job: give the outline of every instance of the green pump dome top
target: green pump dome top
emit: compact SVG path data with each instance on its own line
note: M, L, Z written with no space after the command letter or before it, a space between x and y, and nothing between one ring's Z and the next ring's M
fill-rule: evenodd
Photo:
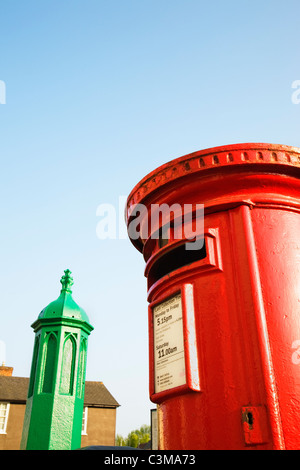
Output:
M89 325L89 319L85 311L73 300L71 287L73 284L73 279L71 275L72 274L70 270L66 269L60 281L62 285L60 295L56 300L52 302L41 311L38 318L39 320L50 319L68 318L88 323Z

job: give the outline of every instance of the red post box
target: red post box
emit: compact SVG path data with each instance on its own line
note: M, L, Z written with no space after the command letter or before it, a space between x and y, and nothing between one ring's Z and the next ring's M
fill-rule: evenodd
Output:
M163 165L144 178L132 191L127 200L126 217L131 242L145 257L149 307L149 377L150 399L158 404L159 448L166 449L300 449L300 148L259 143L233 145L204 150L184 156ZM176 237L176 230L184 223L184 207L189 207L188 225L195 238L189 242L202 241L197 249L190 249L185 236ZM197 219L197 205L204 205L204 223L191 230ZM161 207L170 208L168 224L156 213Z

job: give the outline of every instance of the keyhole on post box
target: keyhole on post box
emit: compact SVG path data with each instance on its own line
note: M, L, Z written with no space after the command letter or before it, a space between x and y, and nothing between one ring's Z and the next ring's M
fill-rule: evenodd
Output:
M246 416L246 420L249 426L252 427L253 425L253 416L252 412L247 412Z

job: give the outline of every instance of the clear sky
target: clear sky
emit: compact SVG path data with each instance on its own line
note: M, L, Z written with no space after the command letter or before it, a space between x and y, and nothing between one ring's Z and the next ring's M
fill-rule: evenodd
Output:
M34 334L30 326L44 306L58 297L61 285L59 281L65 269L69 268L74 276L73 298L86 311L94 328L89 340L87 380L102 381L121 405L117 412L117 432L124 435L143 424L150 424L150 409L155 406L148 399L148 346L146 284L143 259L127 239L101 240L97 237L97 206L105 203L115 205L119 215L118 198L127 196L135 185L148 173L169 160L194 151L215 146L243 142L266 142L300 146L300 104L292 103L292 83L300 78L300 55L299 0L213 0L209 2L197 0L0 0L0 79L6 86L5 104L0 104L0 153L1 165L0 298L1 312L0 335L2 360L14 368L15 376L29 376Z

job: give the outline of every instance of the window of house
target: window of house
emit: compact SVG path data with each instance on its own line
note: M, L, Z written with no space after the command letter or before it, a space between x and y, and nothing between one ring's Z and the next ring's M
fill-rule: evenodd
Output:
M9 410L10 404L8 403L0 403L0 434L5 434L7 425Z
M82 430L81 434L83 435L87 435L87 425L88 411L88 407L84 407L83 412L82 429Z

